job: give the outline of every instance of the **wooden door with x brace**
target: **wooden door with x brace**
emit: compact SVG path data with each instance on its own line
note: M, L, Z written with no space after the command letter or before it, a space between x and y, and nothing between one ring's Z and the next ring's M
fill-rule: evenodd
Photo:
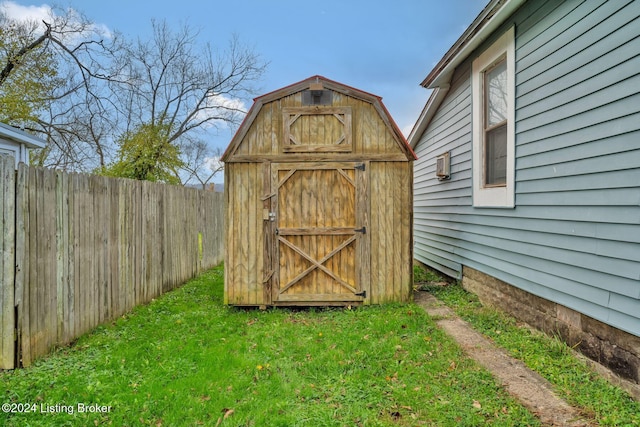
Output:
M364 301L366 295L361 278L369 263L362 262L366 233L367 212L365 163L347 162L310 162L306 163L272 163L271 168L271 187L275 194L272 203L275 219L273 252L271 258L274 265L274 278L272 286L272 299L273 303L318 305L347 303Z

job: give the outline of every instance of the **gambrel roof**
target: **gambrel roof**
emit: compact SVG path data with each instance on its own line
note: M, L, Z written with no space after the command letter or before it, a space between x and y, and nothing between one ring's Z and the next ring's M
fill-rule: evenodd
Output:
M382 102L382 98L378 96L331 80L319 75L315 75L306 79L260 96L254 99L254 103L245 118L222 157L222 161L229 161L237 151L259 113L264 105L303 91L309 89L314 84L321 84L324 89L339 93L365 102L371 104L377 112L394 139L401 152L406 155L407 160L416 160L415 154L409 145L406 139L392 118L390 114Z

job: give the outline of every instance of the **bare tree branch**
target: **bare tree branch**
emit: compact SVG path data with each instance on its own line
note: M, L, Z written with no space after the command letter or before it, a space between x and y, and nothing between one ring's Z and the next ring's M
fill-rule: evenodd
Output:
M168 127L168 142L180 149L185 164L183 182L196 181L204 185L220 171L213 161L217 152L209 146L207 135L220 129L237 127L246 112L243 104L255 95L255 86L265 71L266 65L255 52L241 44L237 36L233 36L225 50L216 50L198 40L199 32L185 25L173 31L165 21L152 22L152 37L148 40L124 40L117 32L104 37L96 33L91 22L74 11L69 10L43 22L44 26L34 24L24 31L23 44L4 56L0 50L0 97L4 88L18 84L11 79L22 66L45 52L44 60L55 60L55 76L48 91L35 94L26 101L32 106L37 106L38 116L25 125L32 131L45 136L51 145L36 158L39 164L73 170L90 170L103 167L116 160L117 144L121 137L146 125Z
M2 85L7 79L13 70L15 69L16 65L20 63L23 57L46 41L51 35L51 27L45 23L47 29L44 34L26 46L25 46L20 49L13 55L7 57L6 63L4 67L0 73L0 85Z

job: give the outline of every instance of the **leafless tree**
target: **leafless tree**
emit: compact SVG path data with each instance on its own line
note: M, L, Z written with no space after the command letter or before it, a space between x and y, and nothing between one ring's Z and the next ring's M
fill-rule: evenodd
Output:
M183 185L198 184L202 189L206 189L216 175L224 170L224 165L220 160L222 153L220 149L212 149L209 143L203 140L197 140L193 141L189 141L181 147L183 163L182 169L183 173L181 177Z
M24 80L15 81L10 78L22 69L36 64L55 69L55 75L47 83L46 93L39 91L29 102L34 105L38 115L18 124L30 131L41 135L49 141L48 148L34 158L40 165L72 170L85 170L105 163L110 139L105 137L105 129L109 127L109 99L101 88L109 78L104 67L118 42L111 34L104 34L88 19L72 9L64 10L52 10L48 18L40 22L32 21L16 21L2 15L0 20L5 28L12 28L11 43L1 57L0 86L25 84ZM39 58L43 58L49 62L39 64Z
M152 21L153 35L151 40L138 40L121 48L113 64L117 67L111 74L110 89L116 102L118 113L124 126L123 130L128 130L140 123L163 124L170 127L169 142L176 144L181 150L184 163L185 182L196 181L205 186L217 171L217 167L211 171L207 166L209 159L215 157L205 140L207 134L215 133L220 127L237 126L245 114L242 101L255 94L255 86L262 76L266 66L254 52L241 44L238 37L233 36L225 50L217 51L209 44L202 45L198 43L199 32L186 25L173 32L165 22Z
M182 149L186 179L205 185L211 178L206 159L215 157L215 152L208 152L207 134L223 126L237 126L245 113L242 101L254 95L255 87L267 66L253 50L245 46L234 35L225 49L219 50L200 42L198 31L186 25L174 31L164 22L152 22L152 39L127 41L117 33L101 34L93 23L71 9L65 13L55 13L40 25L31 24L29 33L0 67L0 86L7 83L9 77L26 58L38 52L48 52L56 58L57 82L46 98L40 100L38 119L23 125L29 130L45 135L51 145L36 159L43 165L75 170L90 170L103 167L113 161L117 148L114 143L120 136L145 124L169 126L169 142ZM197 157L202 164L198 166L195 162Z

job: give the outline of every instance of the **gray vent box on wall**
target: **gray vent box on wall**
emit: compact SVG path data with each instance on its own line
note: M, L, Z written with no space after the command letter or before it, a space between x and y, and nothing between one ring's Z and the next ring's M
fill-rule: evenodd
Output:
M450 152L447 152L440 155L436 158L436 175L439 180L445 180L450 179Z

